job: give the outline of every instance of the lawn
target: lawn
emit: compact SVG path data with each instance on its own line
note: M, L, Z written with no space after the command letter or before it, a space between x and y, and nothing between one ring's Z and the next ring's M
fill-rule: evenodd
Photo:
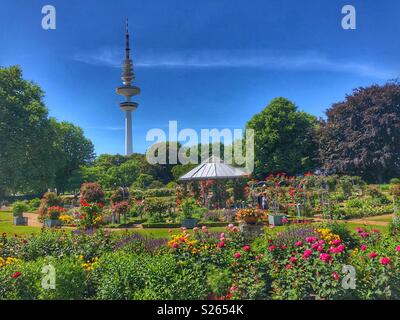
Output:
M42 228L27 226L17 226L13 225L12 219L12 212L2 211L0 214L0 234L5 233L9 234L26 235L40 233ZM170 236L169 230L174 234L180 233L180 228L150 228L146 229L135 229L117 230L112 232L122 233L127 232L134 232L154 238L169 238ZM379 225L369 225L357 223L353 223L348 221L340 221L340 223L344 223L350 231L355 231L356 227L368 228L372 228L377 229L383 232L388 232L388 227ZM212 227L208 229L211 232L224 232L226 227ZM273 232L281 231L283 227L275 227ZM379 219L383 217L377 217L376 220L379 221L386 221L388 220ZM273 230L267 229L271 231ZM191 230L188 232L192 232Z
M26 235L40 233L41 229L37 227L25 226L17 226L13 225L13 217L12 212L2 211L0 213L0 234L6 233L9 234Z

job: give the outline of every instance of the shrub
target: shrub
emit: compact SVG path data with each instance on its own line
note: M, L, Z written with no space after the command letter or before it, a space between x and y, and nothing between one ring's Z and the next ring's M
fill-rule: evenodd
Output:
M86 279L85 272L79 261L75 258L61 259L40 258L34 261L22 262L22 261L12 264L0 269L0 277L2 285L0 289L0 299L35 300L41 299L52 300L83 299L86 289ZM43 271L47 271L43 267L51 265L55 270L55 289L47 289L42 287L42 281L46 275Z
M29 208L30 206L31 210L35 210L39 208L41 201L42 200L38 198L34 198L29 201Z
M128 254L125 252L116 252L102 256L93 272L93 281L96 292L96 298L101 299L115 299L119 300L136 299L154 299L158 300L173 299L205 299L206 291L203 281L202 274L196 266L178 266L172 254L160 254L156 255L142 254Z
M193 217L197 212L200 208L194 198L187 198L182 201L180 208L182 211L182 215L184 219L189 219Z
M47 208L49 207L56 206L62 206L62 202L61 199L56 193L52 192L47 192L42 197L38 212L39 212L39 220L43 220L47 212Z
M390 184L400 184L400 178L394 178L390 180Z
M173 197L154 197L152 198L146 198L143 203L144 209L146 213L154 214L155 213L170 213L176 206L175 198Z
M110 196L110 200L112 203L116 203L120 202L124 200L125 196L124 190L122 188L118 188L118 189L114 191L112 195Z
M13 215L16 216L22 216L23 213L29 210L29 205L22 201L17 201L13 203L12 207Z
M202 220L207 221L217 222L220 221L220 213L216 211L208 211L203 215Z
M130 191L131 198L135 199L136 200L142 200L144 197L144 192L142 190L131 188Z
M175 195L175 189L162 188L160 189L149 189L144 192L144 196L147 197L174 197Z
M105 196L104 192L101 187L100 184L96 183L83 183L80 190L81 199L82 199L89 203L103 203L105 200Z

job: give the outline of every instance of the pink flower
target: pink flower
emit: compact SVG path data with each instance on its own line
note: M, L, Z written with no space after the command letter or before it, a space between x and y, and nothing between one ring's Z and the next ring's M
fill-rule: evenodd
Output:
M225 246L225 245L224 241L220 241L217 245L220 249L221 248Z
M284 267L287 269L291 269L292 267L292 265L290 264L288 264Z
M225 233L221 233L220 235L220 239L224 239L225 237Z
M200 229L198 227L194 227L193 229L193 233L194 231L195 233Z
M296 258L292 256L293 257L289 257L291 258L289 259L291 263L294 263L298 260Z
M317 248L318 253L319 252L322 252L323 250L323 248L320 244Z
M319 246L319 244L317 243L313 243L311 247L312 247L313 250L316 250Z
M365 251L367 248L367 246L365 245L361 245L360 249L363 251Z
M239 259L241 256L242 255L238 252L237 251L234 255L234 258Z
M307 237L306 240L306 242L311 243L315 242L317 239L314 237Z
M325 241L324 240L320 240L317 242L321 245L325 244Z
M230 227L230 229L234 227L234 226L231 222L228 226L229 229Z
M345 250L345 246L343 245L339 245L336 249L335 253L340 253L344 251Z
M332 241L332 244L334 245L338 245L342 242L341 241L340 239L336 239Z
M299 247L303 245L302 241L299 241L295 243L295 246Z
M332 275L335 281L339 281L339 274L337 272L333 272Z
M325 262L328 262L332 260L330 259L332 259L330 255L326 253L322 253L321 255L320 253L320 259Z
M187 230L187 228L185 227L181 227L182 232L183 231Z
M282 223L284 224L288 223L288 219L286 218L282 218Z
M397 246L396 249L397 252L400 252L400 246Z
M366 232L364 232L359 235L363 238L369 237L368 236L370 235Z
M380 262L382 265L386 265L390 263L391 262L390 258L386 257L383 257L380 261Z
M308 259L312 254L312 251L308 249L304 251L303 256L304 259Z
M202 230L203 232L207 232L208 230L206 226L202 226Z
M374 259L377 255L374 251L369 254L369 258Z
M356 231L359 233L363 233L364 231L362 228L358 227L357 229L356 227Z
M247 252L250 251L250 246L249 245L245 245L244 247L243 245L243 250Z
M176 249L176 247L177 249L179 245L177 243L173 243L172 246L172 247Z
M275 248L276 250L276 246L275 245L271 245L270 247L269 245L269 251L271 251L272 252Z

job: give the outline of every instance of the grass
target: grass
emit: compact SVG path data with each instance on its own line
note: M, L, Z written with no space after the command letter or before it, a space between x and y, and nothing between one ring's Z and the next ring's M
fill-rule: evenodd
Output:
M41 232L41 228L37 227L27 226L15 226L13 223L13 219L12 212L6 211L0 211L0 234L5 233L10 234L25 235L36 234ZM170 229L172 234L176 234L180 232L180 228L149 228L147 229L134 229L116 230L115 232L119 233L123 233L127 232L130 233L135 232L147 236L154 238L170 238L170 233L169 231ZM379 230L383 232L388 232L388 226L374 225L358 223L354 223L350 221L339 221L340 223L344 223L350 231L354 231L358 227L370 229L374 228ZM226 227L211 227L207 229L211 232L224 232ZM273 233L281 231L285 228L283 227L277 227L273 229L266 228L268 233ZM390 221L389 217L376 217L374 220L379 221ZM193 232L190 229L189 232ZM373 220L368 220L372 222Z
M25 226L15 226L13 223L13 217L12 212L2 211L0 213L0 234L7 233L7 234L28 235L33 234L40 233L41 229L37 227Z
M170 236L169 230L171 230L172 235L173 234L177 234L181 232L180 228L150 228L146 229L125 229L128 231L124 231L120 230L115 232L122 233L126 232L131 233L138 233L142 235L148 236L156 239L161 238L169 238ZM218 232L218 233L226 231L225 227L212 227L207 229L211 232ZM192 230L188 230L189 234L190 233L194 232Z

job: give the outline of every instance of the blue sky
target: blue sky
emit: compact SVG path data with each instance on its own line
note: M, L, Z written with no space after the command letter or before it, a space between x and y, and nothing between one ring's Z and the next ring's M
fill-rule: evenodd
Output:
M379 83L398 77L400 73L400 2L396 0L349 0L345 1L319 0L300 1L296 0L144 0L116 1L74 0L62 1L1 0L0 15L0 66L20 64L24 71L24 77L38 83L46 93L45 101L51 116L78 124L93 142L97 153L124 153L124 116L118 105L121 100L115 93L115 88L121 84L121 65L123 57L125 16L130 20L131 45L136 77L135 84L143 90L136 100L140 105L133 117L134 152L144 152L148 145L144 138L150 128L167 128L169 120L178 120L178 128L243 128L248 120L267 105L274 97L283 96L293 100L300 109L321 117L333 102L340 101L356 87ZM57 30L46 31L41 28L41 8L47 4L54 5L57 11ZM353 4L357 11L357 30L345 30L341 29L342 7L346 4Z

